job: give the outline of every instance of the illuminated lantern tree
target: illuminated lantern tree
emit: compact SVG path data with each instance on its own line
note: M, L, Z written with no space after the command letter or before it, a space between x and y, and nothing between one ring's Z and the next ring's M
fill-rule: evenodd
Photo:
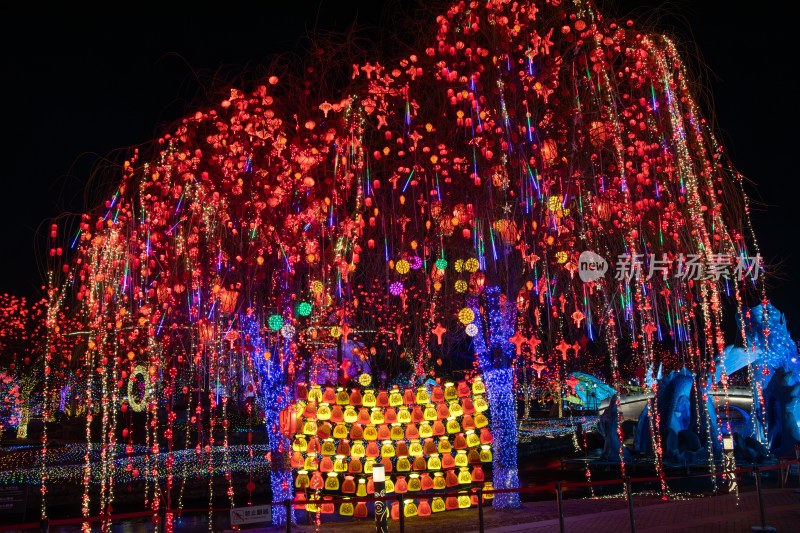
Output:
M139 406L152 417L163 406L168 413L185 409L197 420L196 447L229 445L214 438L214 431L227 433L227 410L244 398L246 387L269 392L294 380L297 346L296 328L312 311L304 306L295 314L295 302L312 280L322 280L328 292L352 251L353 223L339 212L347 208L340 194L352 187L353 174L342 160L347 143L332 130L305 120L301 136L277 116L280 109L264 84L249 94L234 90L220 105L185 118L173 133L160 138L154 159L141 164L136 153L124 166L120 184L99 214L83 216L74 243L80 245L67 268L53 268L49 311L54 317L65 311L82 324L79 378L82 403L102 405L103 464L116 460L117 438L129 444L135 440L172 450L174 438L170 416L158 422L167 429L160 433L156 423L122 432L122 427ZM144 394L136 398L125 397L123 386L146 371ZM278 424L275 397L263 398L270 428ZM61 353L45 363L45 374L71 361L71 354ZM51 321L46 338L51 347L60 335L58 320ZM270 432L275 464L286 449ZM111 486L104 484L100 497L103 507L112 504ZM162 493L168 504L173 486L163 488L153 481L152 494ZM333 300L317 301L318 314L332 307ZM280 363L264 366L263 357L273 352ZM265 337L257 351L245 337ZM87 484L84 513L89 513L90 490ZM49 391L61 387L61 380L50 379ZM228 475L230 502L234 498Z
M466 351L471 337L481 371L494 373L505 391L512 382L514 359L540 369L545 358L555 366L557 376L566 377L568 361L591 342L605 353L614 386L620 383L620 351L644 369L652 365L655 343L666 342L686 353L694 369L704 375L724 348L722 317L725 306L741 309L745 277L755 278L760 262L748 218L740 176L733 170L694 101L686 68L670 39L603 19L590 2L455 4L436 19L436 34L421 51L390 65L353 65L353 76L365 84L360 101L365 118L363 146L369 146L371 178L364 177L364 263L382 265L386 298L381 311L403 330L416 323L413 353L427 354L415 368L430 366L438 348L452 338L450 355ZM492 401L498 449L514 441L497 427L513 425L514 395L499 395ZM494 474L497 486L515 485L513 456ZM605 269L587 277L582 253L605 263ZM409 273L405 263L419 259L424 275ZM517 504L500 498L497 507ZM494 378L487 376L490 396Z
M120 384L139 366L151 373L143 401L150 424L141 433L146 445L170 449L171 417L159 417L157 406L197 413L197 450L218 445L212 434L246 384L261 392L274 460L286 451L286 441L277 430L279 408L289 404L293 380L344 371L330 349L353 342L385 382L404 376L419 383L451 366L476 366L485 376L495 436L494 479L497 488L516 487L514 368L555 366L556 376L566 376L568 362L591 341L605 352L615 386L620 383L619 350L649 368L657 341L671 343L699 374L707 374L724 348L722 317L725 306L740 308L755 265L760 266L740 181L695 103L687 70L670 40L604 19L590 2L551 2L456 2L438 17L418 51L392 62L353 64L348 90L312 99L324 87L309 80L283 89L275 75L251 92L233 90L217 105L184 118L143 163L136 153L124 166L119 185L101 210L83 217L75 241L79 247L64 268L57 245L52 250L47 343L56 342L58 313L68 307L88 332L80 359L82 401L101 405L104 465L114 460L118 434L129 401ZM162 497L169 504L173 486L151 481L149 507L156 512ZM587 257L610 264L622 255L622 269L586 273ZM273 492L277 498L292 494L277 470L273 468ZM518 505L516 495L494 499L497 508ZM114 496L106 484L100 499L106 511ZM46 377L65 360L44 360ZM47 392L59 386L58 379L44 378Z

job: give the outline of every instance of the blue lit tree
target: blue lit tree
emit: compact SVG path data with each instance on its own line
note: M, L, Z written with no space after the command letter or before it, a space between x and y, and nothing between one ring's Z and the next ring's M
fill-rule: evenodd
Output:
M499 287L495 286L487 289L481 298L486 306L480 306L477 298L472 298L471 307L480 320L475 320L480 330L473 338L477 358L488 392L493 439L493 477L495 489L518 488L516 406L514 391L514 371L513 366L514 346L509 340L515 329L516 309L501 292ZM519 493L502 493L495 495L494 507L499 509L519 506Z
M285 357L290 351L290 341L284 340L275 345L267 346L260 329L258 321L253 318L243 318L243 330L249 337L249 341L252 348L252 358L258 381L258 397L265 413L265 421L270 450L270 483L273 502L291 500L293 496L292 473L289 465L288 454L291 444L289 438L281 432L280 421L280 412L293 403L294 397L287 367L291 357ZM278 525L286 523L286 512L284 506L273 506L273 523ZM295 522L294 516L290 516L291 523Z

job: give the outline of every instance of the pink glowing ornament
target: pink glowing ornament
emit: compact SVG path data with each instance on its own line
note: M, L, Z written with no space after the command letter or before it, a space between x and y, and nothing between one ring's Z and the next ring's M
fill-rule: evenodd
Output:
M389 292L394 296L398 296L402 293L404 288L402 282L398 281L396 281L391 284L389 288Z

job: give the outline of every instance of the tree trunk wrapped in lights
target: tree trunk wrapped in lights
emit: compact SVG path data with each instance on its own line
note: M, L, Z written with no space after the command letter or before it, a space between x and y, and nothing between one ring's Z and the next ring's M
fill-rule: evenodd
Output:
M270 452L270 485L273 502L284 501L293 499L292 472L290 466L289 456L291 449L291 442L282 425L281 412L294 402L294 389L288 366L292 347L288 341L283 343L279 350L269 351L262 336L258 322L252 318L245 320L244 330L256 354L253 358L255 373L253 378L258 384L258 399L264 410L266 430ZM277 505L272 508L273 524L278 525L285 524L287 519L295 524L294 512L290 508L290 516L286 517L286 507Z
M513 345L508 339L514 332L516 309L501 292L499 287L495 286L485 290L485 307L478 306L477 298L473 298L472 308L480 318L476 323L480 323L479 331L473 338L476 354L489 397L493 445L493 476L494 488L499 489L518 488L516 402L514 392ZM519 493L502 493L495 495L493 506L498 509L520 506Z

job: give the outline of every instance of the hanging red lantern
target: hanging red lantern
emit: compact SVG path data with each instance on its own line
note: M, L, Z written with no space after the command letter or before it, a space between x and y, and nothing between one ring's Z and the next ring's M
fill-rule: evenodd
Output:
M481 271L477 271L472 273L470 279L469 286L470 292L474 295L480 295L483 291L485 287L485 273Z
M297 414L294 408L290 406L280 412L279 419L280 430L283 435L287 436L287 437L299 432L301 428L298 427L297 418Z
M198 334L200 343L205 343L213 339L214 334L213 327L206 319L202 319L202 320L198 322Z
M227 314L233 313L235 309L239 294L238 291L229 290L222 288L219 293L220 299L220 307L223 312Z
M589 134L590 142L596 147L600 146L605 143L608 137L607 131L604 123L600 121L592 121L589 125Z
M161 285L156 288L156 293L158 300L158 302L162 304L166 302L169 296L170 290L167 286Z
M360 518L367 517L368 511L367 507L365 502L358 502L355 507L354 512L354 516Z
M516 301L516 305L518 310L522 312L528 309L530 300L529 292L525 289L521 289L518 294Z
M513 221L503 219L495 222L495 229L502 239L503 243L507 246L511 246L515 244L518 238L518 234L515 222Z
M552 139L546 139L542 142L541 151L542 157L548 164L552 164L558 156L558 147L556 141Z

